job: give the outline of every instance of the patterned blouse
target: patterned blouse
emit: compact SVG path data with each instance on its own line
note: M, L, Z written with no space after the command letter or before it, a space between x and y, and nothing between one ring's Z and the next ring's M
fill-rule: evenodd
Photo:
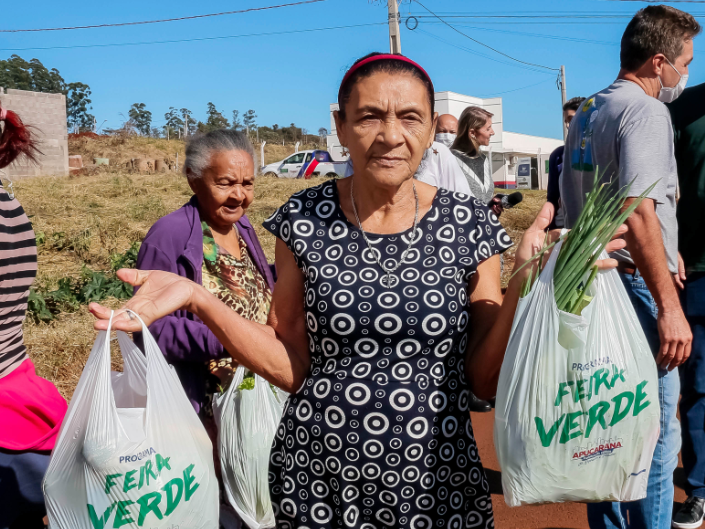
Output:
M260 273L250 258L246 243L239 237L241 253L240 260L233 256L215 242L211 231L206 222L202 221L204 257L202 271L202 284L205 288L228 306L246 319L262 324L266 324L271 303L272 295L264 277Z

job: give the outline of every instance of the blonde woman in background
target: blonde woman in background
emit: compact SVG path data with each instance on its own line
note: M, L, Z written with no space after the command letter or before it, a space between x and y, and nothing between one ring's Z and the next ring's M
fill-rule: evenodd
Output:
M459 119L457 136L451 147L451 151L455 156L467 180L474 197L489 205L494 195L494 185L492 175L491 162L488 156L480 151L480 146L489 146L490 140L494 133L492 126L492 120L493 114L479 107L473 106L465 108Z

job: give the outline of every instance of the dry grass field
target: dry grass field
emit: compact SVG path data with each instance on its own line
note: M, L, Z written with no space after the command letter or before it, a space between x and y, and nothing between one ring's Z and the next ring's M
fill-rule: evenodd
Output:
M29 215L39 240L39 271L35 286L38 290L54 289L61 278L80 276L84 264L94 270L109 270L111 254L124 252L136 241L141 241L155 220L182 206L192 194L184 177L174 173L142 175L110 170L97 175L68 178L43 177L17 181L14 186L17 197ZM91 316L83 306L79 312L60 314L50 323L34 323L28 319L25 325L26 343L39 374L55 383L65 398L71 397L95 338ZM323 179L301 180L278 179L261 177L256 181L255 200L247 213L255 226L268 258L274 260L274 239L260 224L295 191L321 183ZM501 220L516 241L532 221L545 199L545 192L529 192L518 207L505 213ZM113 363L115 369L121 369L120 354L114 350ZM512 250L505 254L506 268L511 269ZM117 307L121 303L115 299L106 301L108 305Z
M182 164L185 156L185 141L176 139L170 140L137 136L126 137L117 135L115 136L100 136L96 137L86 136L73 136L69 138L69 152L73 155L82 155L84 165L92 164L94 158L109 158L111 167L124 168L132 158L162 159L169 165L175 165L178 156L179 164ZM265 165L271 163L282 160L295 152L293 144L284 145L269 143L265 145ZM319 148L314 143L305 144L301 143L299 147L300 150ZM260 144L254 144L255 152L259 157L260 149Z

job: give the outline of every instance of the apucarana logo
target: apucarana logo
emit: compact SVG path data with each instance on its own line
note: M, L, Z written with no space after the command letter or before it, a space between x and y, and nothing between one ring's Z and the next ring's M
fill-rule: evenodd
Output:
M622 439L620 438L606 440L598 438L596 442L583 447L579 446L574 449L572 460L586 462L605 456L609 456L613 455L614 451L623 447Z
M140 461L146 457L152 454L156 453L155 449L152 447L149 448L132 455L120 456L119 463L134 462Z

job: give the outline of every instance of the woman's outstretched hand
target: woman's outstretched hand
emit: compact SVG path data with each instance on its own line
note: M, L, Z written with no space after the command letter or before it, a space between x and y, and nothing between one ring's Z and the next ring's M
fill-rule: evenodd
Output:
M544 243L550 244L556 241L560 235L560 230L552 230L548 232L548 237L546 241L546 231L552 220L555 212L553 204L546 202L533 223L525 232L515 252L515 263L514 270L516 270L543 248ZM610 242L605 247L606 252L610 253L625 247L627 243L622 237L627 230L627 226L623 224L617 231ZM617 268L618 262L614 259L609 258L595 262L599 270L606 270ZM519 285L535 265L526 265L515 278L520 278ZM543 261L547 261L550 251L545 254Z
M180 309L192 310L194 294L200 287L193 282L178 275L162 271L146 271L131 269L120 269L117 273L119 279L131 285L140 287L137 293L121 308L115 311L112 328L116 330L131 332L143 330L138 318L131 319L126 309L131 310L140 316L146 325L150 325L154 321ZM90 303L89 309L97 319L94 326L98 330L106 330L112 310L95 303Z

